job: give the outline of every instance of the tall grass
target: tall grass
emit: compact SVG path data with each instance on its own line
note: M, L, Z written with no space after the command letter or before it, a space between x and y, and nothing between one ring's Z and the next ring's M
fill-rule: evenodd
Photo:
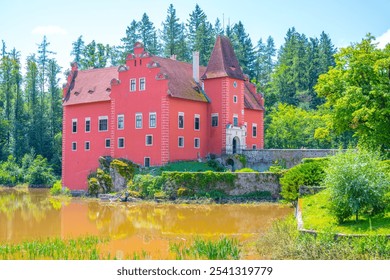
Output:
M390 259L390 239L384 236L376 235L361 237L343 237L335 238L334 233L328 232L315 236L308 234L303 234L298 232L294 218L292 217L285 220L275 222L270 230L260 238L257 244L257 250L261 257L265 259L276 259L281 260L285 259L306 260L361 260L384 259Z
M196 259L219 260L227 260L231 259L236 260L240 259L241 251L240 247L236 239L231 239L223 237L216 241L210 240L205 240L198 237L188 246L184 242L176 243L170 245L170 251L176 255L176 259L180 260L187 259Z

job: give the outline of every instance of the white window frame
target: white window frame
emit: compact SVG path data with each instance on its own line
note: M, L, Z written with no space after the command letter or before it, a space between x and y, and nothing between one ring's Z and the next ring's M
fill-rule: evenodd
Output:
M72 142L72 151L77 151L77 142Z
M90 149L90 141L85 141L84 146L85 151L89 151ZM87 149L87 145L88 143L88 147Z
M218 127L219 125L219 114L217 113L212 113L211 116L211 126L214 127ZM217 119L217 124L215 125L213 125L213 118L216 117Z
M141 77L140 79L139 77L139 91L145 91L146 89L146 79L145 77ZM141 82L142 80L143 82L143 83ZM143 84L143 88L142 86Z
M144 157L144 167L150 167L151 165L150 166L151 161L150 157ZM146 165L146 161L148 158L148 166Z
M77 118L73 118L75 119L72 119L72 132L73 134L77 133L78 128L77 130L78 121ZM75 132L74 130L75 127Z
M238 96L237 95L233 95L233 103L238 103Z
M235 127L239 127L239 121L238 116L239 115L235 114L233 116L233 126ZM234 120L237 119L237 124L236 126Z
M111 148L111 139L109 138L105 138L105 145L104 143L105 147L106 148ZM110 145L108 146L107 147L107 142L108 140Z
M108 131L108 124L109 126L108 121L108 116L99 116L98 119L98 131L100 132L104 132ZM101 130L100 127L100 121L102 120L106 120L107 122L107 129L105 130Z
M130 92L135 92L137 90L136 79L137 78L132 78L131 80L130 78L130 83L129 88Z
M199 149L200 147L200 138L196 137L194 139L194 148ZM196 146L196 141L198 141L198 146Z
M119 130L123 130L125 127L125 119L124 114L121 114L117 115L117 129ZM122 124L123 122L123 127L119 127L119 122L120 124L119 119L121 118L123 119Z
M125 148L125 138L123 137L118 137L117 143L118 149L121 149ZM121 148L120 144L120 140L123 140L123 145Z
M138 129L142 129L143 127L143 114L141 113L136 113L135 116L135 128ZM140 116L140 122L141 126L139 128L137 125L137 116Z
M85 120L85 133L89 133L91 130L91 118L90 117L86 117ZM89 130L87 130L87 122L89 122Z
M184 148L184 136L178 136L178 147L180 148ZM180 146L180 139L182 139L182 146Z
M200 114L195 114L194 117L194 130L196 131L200 131ZM197 117L199 121L198 122L198 130L196 127L196 121Z
M156 128L157 126L157 114L156 112L152 112L150 113L149 114L149 128ZM153 116L155 116L155 125L153 126L151 126L151 116L155 115Z
M257 129L257 125L258 124L254 123L252 125L252 138L257 138L258 130ZM254 128L256 128L256 133L254 136Z
M178 129L184 129L185 126L184 121L185 123L184 118L184 112L178 112ZM180 118L181 116L183 121L182 123L182 127L180 127Z
M151 134L147 134L145 137L145 146L153 146L153 135ZM151 141L150 145L149 143L148 145L148 137L150 137Z

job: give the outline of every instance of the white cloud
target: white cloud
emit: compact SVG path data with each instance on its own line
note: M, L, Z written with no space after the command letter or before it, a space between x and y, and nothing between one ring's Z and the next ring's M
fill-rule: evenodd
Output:
M53 25L48 25L46 26L39 26L35 27L32 31L32 34L41 35L66 35L67 33L67 31L61 27Z
M376 39L377 44L378 42L378 47L382 49L388 44L390 43L390 29L387 30L387 31Z

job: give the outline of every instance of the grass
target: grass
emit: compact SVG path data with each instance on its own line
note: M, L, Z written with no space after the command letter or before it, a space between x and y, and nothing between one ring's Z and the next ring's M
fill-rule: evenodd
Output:
M190 172L198 172L211 171L215 171L215 169L206 163L195 161L180 161L176 162L173 162L163 166L159 167L153 167L147 168L142 171L142 174L161 175L163 171L169 171Z
M327 206L330 200L330 195L329 190L326 189L314 195L306 196L300 199L300 203L302 212L302 216L305 229L312 229L320 231L328 231L330 230L337 233L354 234L377 234L390 235L390 213L388 213L382 217L378 216L370 219L369 218L361 217L359 221L355 221L354 217L340 224L338 224L336 219L330 212Z
M218 240L215 241L211 240L205 240L198 237L193 240L193 242L188 246L185 242L175 243L170 245L170 251L176 255L176 259L181 260L185 259L188 260L196 260L200 259L213 260L236 260L240 259L241 251L239 243L236 239L231 239L226 237L222 237Z
M375 235L356 238L350 237L339 238L335 240L334 234L330 232L320 233L315 237L312 235L299 233L296 226L296 222L293 216L284 220L275 222L272 227L267 233L260 237L256 247L260 258L266 259L287 260L285 259L302 260L376 260L390 259L390 239L384 236Z

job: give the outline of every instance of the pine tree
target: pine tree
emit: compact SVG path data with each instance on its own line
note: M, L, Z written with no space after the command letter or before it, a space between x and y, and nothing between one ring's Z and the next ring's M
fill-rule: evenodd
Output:
M124 59L125 59L127 55L133 53L134 44L139 41L140 41L140 36L138 32L139 23L135 20L134 19L126 29L126 36L121 39L122 45L122 50Z
M191 52L196 50L199 51L199 49L201 42L202 36L207 35L203 33L205 30L202 31L202 34L199 33L199 27L206 22L206 16L202 9L200 8L198 4L196 4L195 9L189 16L189 17L187 25L188 29L188 35L189 47L191 51Z
M214 25L214 30L216 37L220 35L224 35L224 30L222 25L221 27L221 23L219 18L217 18Z
M150 20L146 13L144 13L141 20L138 24L138 28L140 40L143 44L145 49L150 53L153 54L157 54L158 52L159 47L158 45L158 41L156 40L157 36L155 28L153 24Z
M78 37L77 41L73 42L72 45L73 47L71 53L74 57L73 61L77 63L80 67L84 48L85 47L82 35Z
M180 61L190 62L192 57L190 51L189 47L188 49L187 38L187 33L184 22L181 24L180 25L180 34L178 40L176 51L177 51L177 59Z
M319 72L320 74L324 73L328 73L329 67L334 66L335 66L335 60L334 56L336 53L336 49L332 43L330 37L323 31L320 36L319 49L320 70Z
M179 17L178 19L176 15L176 11L171 3L167 11L167 16L165 22L163 22L163 29L161 38L163 43L163 51L165 56L169 57L173 55L177 55L177 57L186 56L182 53L178 53L178 48L179 42L182 46L183 42L181 38L183 31L183 29L179 22Z

